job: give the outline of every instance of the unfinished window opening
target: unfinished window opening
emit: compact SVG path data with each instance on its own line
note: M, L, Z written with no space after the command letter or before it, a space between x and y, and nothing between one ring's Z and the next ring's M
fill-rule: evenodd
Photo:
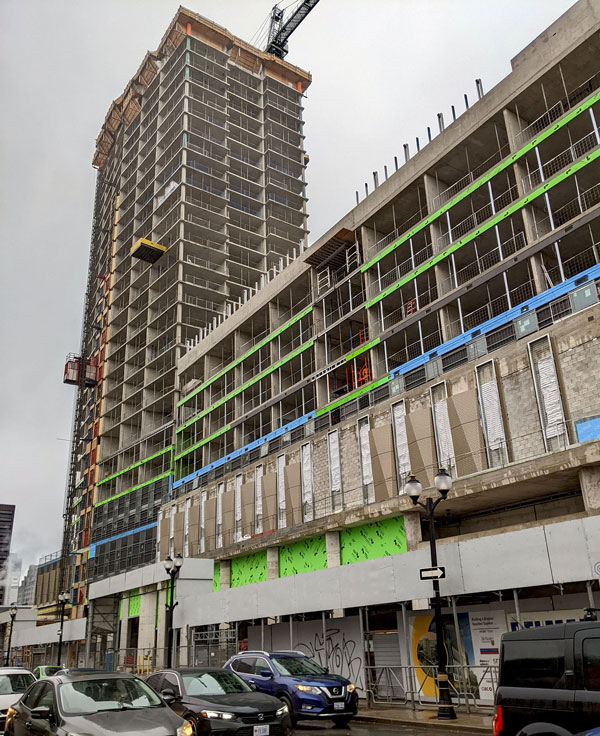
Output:
M446 381L436 385L431 388L431 401L434 427L435 441L439 468L444 468L453 476L455 476L455 463L454 450L448 413L447 398L447 390Z
M545 448L547 452L566 448L568 441L563 407L557 375L549 336L547 335L539 339L531 342L528 345L531 368L534 380L535 391Z
M367 504L375 502L373 477L369 436L370 424L368 415L358 420L358 433L359 447L361 466L361 473L363 496L363 502Z
M243 478L242 474L235 475L234 498L234 543L241 541L242 536L241 532L242 520L242 505L241 490Z
M173 558L175 553L174 549L175 527L175 522L176 506L174 505L170 508L169 525L169 555Z
M185 500L184 513L184 548L183 557L190 557L189 546L189 514L192 502L192 498L188 498Z
M494 362L489 361L476 367L476 374L480 411L485 442L488 465L491 468L502 466L508 462L508 454L503 420Z
M279 455L277 458L277 495L278 517L278 529L285 528L286 524L285 486L285 479L284 475L285 467L285 455Z
M199 549L201 553L204 553L206 549L205 544L205 505L208 492L204 491L201 493L200 510L199 537Z
M341 472L339 437L338 429L328 433L328 449L329 471L329 477L332 507L333 512L343 508L343 498Z
M223 545L222 526L222 497L225 491L225 482L220 482L217 487L216 506L216 540L215 547L220 549Z
M255 490L255 533L258 534L262 533L263 529L262 520L263 513L262 498L262 488L263 466L262 464L256 467L254 472Z
M305 443L301 449L301 470L302 492L302 517L305 522L314 520L314 494L313 479L312 456L312 447L310 443Z
M406 428L406 406L403 400L391 406L392 416L394 443L397 473L399 493L402 493L405 484L410 474L410 461Z

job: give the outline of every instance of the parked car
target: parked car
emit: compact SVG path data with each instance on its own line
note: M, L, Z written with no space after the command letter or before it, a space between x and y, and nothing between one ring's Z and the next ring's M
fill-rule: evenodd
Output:
M7 736L64 736L78 734L97 736L149 734L153 736L193 736L193 728L169 708L163 699L159 696L142 680L134 675L123 673L83 673L56 675L35 682L19 700L8 709L5 732Z
M546 736L570 736L581 731L596 729L600 726L600 622L575 622L516 631L503 635L501 645L499 683L496 694L493 736L530 736L537 733Z
M51 665L43 665L36 667L33 671L34 677L37 679L42 679L49 676L56 674L61 670L61 666Z
M345 726L357 712L358 698L354 684L340 675L329 674L327 670L301 652L293 651L280 651L269 653L262 651L248 651L233 656L226 663L224 667L236 673L249 684L261 692L275 696L288 706L293 724L302 719L332 719L337 726Z
M13 667L0 668L0 734L5 730L5 723L7 711L21 696L35 680L33 673L26 669Z
M172 709L186 720L193 724L196 734L206 734L215 732L222 736L291 736L293 730L288 706L273 696L257 692L231 671L213 668L184 668L157 672L146 678L146 682L167 701Z

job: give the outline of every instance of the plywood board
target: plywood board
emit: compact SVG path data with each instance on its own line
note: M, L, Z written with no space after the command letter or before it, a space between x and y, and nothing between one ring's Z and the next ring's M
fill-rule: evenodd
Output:
M183 555L184 537L184 512L177 512L174 517L174 555L180 554Z
M188 536L189 555L193 557L200 555L200 547L199 543L200 535L200 512L201 508L200 505L193 505L189 508L188 523L189 529Z
M234 529L234 519L235 497L234 491L230 491L222 494L222 534L223 546L227 546L233 543Z
M255 485L253 481L247 483L243 483L241 487L241 508L242 516L241 520L243 537L254 535L255 521Z
M373 477L375 502L387 500L398 494L397 478L392 427L391 423L369 430L369 443L371 455L371 462Z
M437 460L431 411L428 408L414 411L406 415L406 425L407 439L412 472L418 479L424 488L433 487L433 479L437 470Z
M300 463L286 465L284 471L285 493L286 515L286 526L289 527L298 525L303 523L302 514L302 491L301 468Z
M477 393L474 389L448 397L448 412L455 454L458 477L478 472L487 467L486 455L483 435L480 422Z
M262 501L263 517L262 523L263 533L274 531L277 529L277 477L276 473L267 473L263 476L262 483L262 493L263 497Z
M216 545L216 497L206 499L204 510L205 517L204 530L205 551L209 552L214 550Z
M164 560L169 554L170 520L167 516L160 521L160 559Z

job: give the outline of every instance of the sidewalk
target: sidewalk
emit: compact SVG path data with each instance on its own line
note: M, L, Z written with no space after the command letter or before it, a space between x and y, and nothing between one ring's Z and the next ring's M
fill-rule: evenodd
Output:
M480 733L490 736L492 732L492 714L470 713L463 711L457 711L457 719L453 721L439 721L436 716L437 712L433 709L422 709L412 710L412 708L400 706L392 707L380 706L368 708L359 706L358 714L354 720L358 722L400 725L409 725L427 727L446 728L449 732L458 734L467 733Z

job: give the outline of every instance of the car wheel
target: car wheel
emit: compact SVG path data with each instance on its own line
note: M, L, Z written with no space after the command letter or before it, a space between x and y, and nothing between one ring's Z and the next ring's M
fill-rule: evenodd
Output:
M339 716L332 719L336 728L343 728L347 727L352 717L353 716Z
M296 727L298 720L298 715L295 711L291 699L286 695L280 695L279 698L283 703L287 705L289 712L290 717L293 727Z
M189 722L193 729L194 736L197 736L199 732L197 726L197 721L194 715L190 714L186 714L188 715L183 716L184 720L188 722Z

